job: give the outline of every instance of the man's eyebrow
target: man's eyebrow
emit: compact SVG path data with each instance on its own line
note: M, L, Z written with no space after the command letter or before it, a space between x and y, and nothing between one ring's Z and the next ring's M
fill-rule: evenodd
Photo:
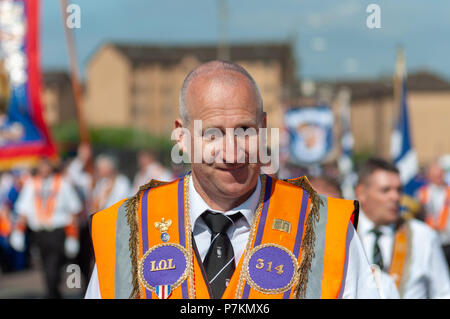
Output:
M202 132L204 132L209 129L217 129L223 132L226 132L227 127L222 126L224 125L218 124L219 125L209 124L211 125L206 125L202 126ZM245 128L256 127L258 123L249 121L250 122L244 122L236 124L235 127L231 127L232 129L241 128Z

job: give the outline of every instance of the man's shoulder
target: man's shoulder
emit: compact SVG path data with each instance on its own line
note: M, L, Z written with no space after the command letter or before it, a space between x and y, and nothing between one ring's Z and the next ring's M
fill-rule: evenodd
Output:
M436 231L425 223L424 222L417 219L411 219L407 222L409 223L412 234L414 240L420 241L423 245L424 241L427 241L431 242L435 239L439 237Z
M166 181L154 179L152 179L147 183L140 186L138 191L136 195L140 193L141 191L145 191L149 189L151 189L151 190L166 186L171 185L172 185L179 182L180 178L181 179L185 177L181 177L171 181Z
M321 195L317 193L317 192L312 186L309 182L306 176L299 176L299 177L287 179L274 179L276 183L289 187L294 187L302 189L307 193L308 193L309 197L325 197Z
M126 205L126 203L129 199L130 198L125 198L108 207L98 211L94 212L91 214L91 218L93 218L100 219L106 215L108 215L115 214L119 209L121 207L124 205Z
M308 180L306 176L301 176L296 178L279 180L282 183L295 186L300 188L304 190L308 195L311 199L319 214L322 208L326 207L328 216L339 216L339 219L343 219L345 223L349 222L344 220L348 217L356 229L357 226L359 213L359 205L357 201L340 198L336 198L328 197L324 195L317 192L311 185Z

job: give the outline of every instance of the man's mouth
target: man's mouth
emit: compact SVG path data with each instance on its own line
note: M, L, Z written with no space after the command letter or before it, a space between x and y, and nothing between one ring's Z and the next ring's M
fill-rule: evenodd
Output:
M216 166L216 169L223 171L229 171L231 172L239 170L245 167L246 164L242 163L240 164L232 165L220 166Z

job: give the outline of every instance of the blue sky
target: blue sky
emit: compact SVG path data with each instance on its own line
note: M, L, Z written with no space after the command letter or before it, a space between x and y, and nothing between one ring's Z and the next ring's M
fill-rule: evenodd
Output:
M230 42L279 42L294 38L296 45L296 55L299 67L297 71L300 77L310 79L368 78L393 74L396 47L401 44L406 50L408 72L420 69L432 70L450 79L450 0L386 0L382 1L350 0L226 0L228 8L227 36ZM109 41L174 44L189 43L214 43L218 40L217 1L211 0L71 0L81 8L81 29L76 30L78 56L83 71L90 57L101 44ZM68 63L59 0L42 0L42 62L44 69L68 69ZM367 14L366 9L373 2L381 7L381 29L369 29L366 25Z

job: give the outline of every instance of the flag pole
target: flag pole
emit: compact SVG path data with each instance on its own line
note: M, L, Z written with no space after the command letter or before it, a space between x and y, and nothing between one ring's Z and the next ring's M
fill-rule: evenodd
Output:
M75 103L78 127L79 128L80 142L82 144L86 144L90 146L90 137L86 121L83 112L83 98L82 87L79 78L79 66L77 58L75 42L73 30L67 26L67 20L68 14L66 10L68 6L68 0L60 0L61 10L64 28L69 61L70 73L71 80Z
M406 66L404 48L400 45L397 49L397 53L395 70L394 77L394 83L393 87L394 93L394 101L396 108L397 112L401 112L401 107L403 91L402 83L404 77L406 81Z

